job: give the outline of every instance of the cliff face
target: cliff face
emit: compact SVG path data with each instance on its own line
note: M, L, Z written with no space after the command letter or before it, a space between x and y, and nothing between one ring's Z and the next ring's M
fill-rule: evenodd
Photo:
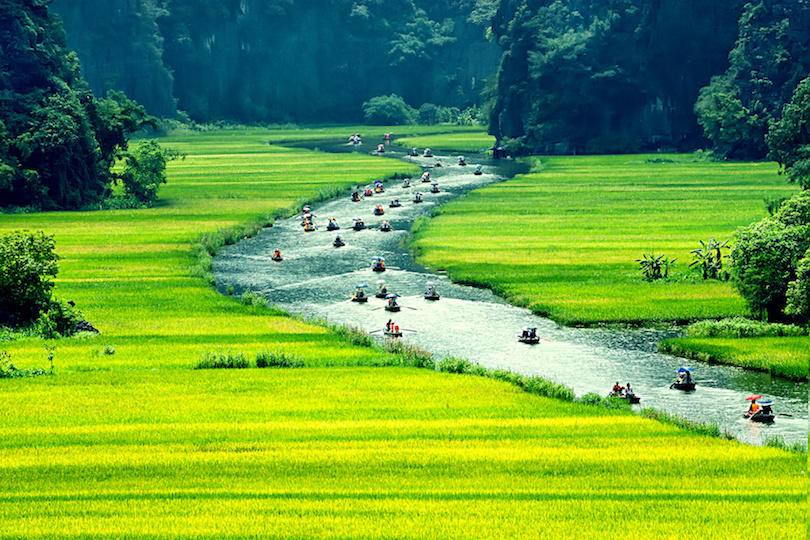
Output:
M158 0L54 0L51 7L64 21L68 42L80 56L85 76L95 91L103 94L109 88L121 89L159 116L173 113L175 105L200 122L225 118L240 121L356 121L362 119L361 104L376 95L397 93L415 108L426 102L462 108L478 102L483 81L496 70L501 49L484 38L484 26L468 22L463 0L424 1L394 0L383 3L337 0L163 0L158 7Z
M724 0L627 0L614 2L579 0L556 2L548 0L502 0L493 27L505 51L498 74L498 96L494 104L490 132L500 139L518 139L525 150L541 153L566 152L622 152L662 146L693 146L700 138L701 131L695 119L693 108L700 89L728 66L727 57L736 36L741 2Z
M162 41L156 26L157 9L151 0L52 0L50 11L59 15L63 22L69 47L76 51L81 61L82 73L97 96L102 97L110 90L121 90L141 104L147 105L150 113L160 116L171 116L176 112L172 76L162 60Z

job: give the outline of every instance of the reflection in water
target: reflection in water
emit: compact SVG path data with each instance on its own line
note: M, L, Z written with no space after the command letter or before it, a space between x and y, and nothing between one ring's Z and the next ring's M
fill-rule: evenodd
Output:
M689 394L668 388L683 360L656 353L657 342L669 333L658 330L567 329L522 309L505 304L488 291L454 284L416 264L402 245L415 218L428 213L432 207L486 184L501 181L523 171L515 161L482 161L484 174L475 176L473 166L460 167L452 157L444 156L445 167L428 169L440 192L430 193L430 184L412 178L410 189L401 187L402 181L387 181L384 192L353 203L348 196L312 208L317 231L304 232L300 217L277 221L272 228L223 251L215 260L214 273L221 291L232 285L238 293L247 289L263 294L270 302L292 312L319 317L372 331L382 329L388 319L394 319L401 328L412 330L404 338L440 356L461 356L488 367L505 368L525 374L537 374L573 387L578 396L591 391L605 395L615 381L631 382L644 405L702 421L714 421L744 442L761 443L768 437L780 436L790 443L807 441L808 386L729 366L695 364L695 379L708 381ZM755 392L774 399L777 411L794 416L778 418L773 425L757 425L742 418L746 397ZM373 297L383 279L389 292L398 294L402 311L393 314L383 309L385 300ZM537 327L542 342L533 346L516 342L517 335L524 326ZM347 301L357 285L367 283L371 301L363 304ZM404 156L402 149L390 149L386 154L432 167L437 160ZM443 298L432 303L422 297L427 281L432 281ZM385 258L386 272L371 272L371 260L375 255ZM367 228L356 232L351 228L354 218L362 218ZM329 217L336 217L340 231L325 230ZM337 231L346 243L341 248L332 245ZM281 263L270 260L275 248L284 255ZM383 219L392 225L389 233L378 230ZM423 204L412 203L416 191L423 192ZM403 206L391 208L388 203L397 196ZM375 216L372 209L382 204L385 215ZM467 157L471 166L480 162Z

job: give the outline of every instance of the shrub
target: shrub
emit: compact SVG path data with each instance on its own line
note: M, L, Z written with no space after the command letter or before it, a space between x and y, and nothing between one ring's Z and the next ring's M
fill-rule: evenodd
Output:
M418 115L417 111L405 103L403 99L394 93L388 96L381 96L373 97L362 105L366 123L373 125L392 125L415 124Z
M649 255L643 254L642 258L635 261L639 263L640 271L648 281L652 281L668 277L669 269L677 259L670 260L663 254L656 256L652 251Z
M46 374L46 371L40 368L34 369L18 369L11 362L11 355L5 351L0 351L0 378L10 378L33 377Z
M473 365L469 360L460 358L451 357L447 357L439 361L438 370L442 372L462 374L471 372Z
M304 367L305 361L302 359L286 353L282 349L271 351L266 349L256 353L256 364L258 368L270 367L291 368Z
M244 354L229 351L225 352L207 352L203 353L201 358L195 366L195 369L241 369L249 367L249 363Z
M57 275L59 257L54 251L55 244L52 236L48 236L41 232L32 233L25 231L15 231L0 236L0 324L15 327L23 326L36 320L42 311L47 311L50 306L53 284L51 279Z
M726 338L769 337L790 337L808 335L808 330L799 326L763 322L739 317L729 319L715 320L706 320L691 324L686 330L687 336L691 338L711 338L715 337Z

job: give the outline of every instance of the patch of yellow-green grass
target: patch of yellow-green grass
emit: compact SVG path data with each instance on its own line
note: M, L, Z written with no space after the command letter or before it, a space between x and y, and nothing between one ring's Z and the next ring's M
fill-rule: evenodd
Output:
M470 153L481 152L491 149L495 142L495 138L487 133L484 127L458 127L454 133L408 136L396 140L396 144L407 147L416 147L420 149L427 147L433 150ZM468 159L473 159L473 155L469 155Z
M529 396L509 384L480 378L408 369L337 369L95 372L6 382L0 409L0 514L3 524L0 538L395 538L604 538L607 530L628 530L645 539L800 538L806 531L805 455L702 436L630 414Z
M443 207L438 217L417 225L412 246L421 262L433 268L447 270L454 280L491 287L514 303L567 324L624 323L648 323L658 321L688 321L746 314L747 306L729 283L702 280L689 269L693 250L712 237L723 241L737 229L767 215L764 198L793 195L797 187L786 184L773 163L729 163L695 162L687 156L588 156L536 158L535 172L476 191ZM643 279L636 260L652 252L677 260L668 280L649 283Z
M57 341L56 367L62 370L191 366L203 351L229 347L254 352L273 343L305 357L334 356L352 363L369 361L370 350L348 346L343 340L321 328L244 307L232 299L222 297L189 271L195 261L191 248L201 234L250 222L260 216L286 215L304 201L317 199L324 192L412 170L409 164L356 154L333 155L266 145L271 134L259 129L199 133L161 139L163 146L177 148L188 156L168 164L168 183L162 187L157 207L145 210L0 214L0 231L21 229L40 230L55 237L57 253L62 257L55 293L58 297L72 301L101 332L100 337ZM41 367L45 354L42 340L24 340L3 345L17 367ZM115 347L115 355L98 355L106 347Z
M791 337L705 338L678 338L665 340L660 345L662 352L707 362L715 362L735 365L753 369L796 380L807 380L810 369L810 338L804 336Z

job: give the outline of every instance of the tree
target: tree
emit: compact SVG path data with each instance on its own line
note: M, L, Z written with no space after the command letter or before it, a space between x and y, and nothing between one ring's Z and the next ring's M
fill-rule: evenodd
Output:
M371 98L369 101L363 103L363 109L366 123L373 125L392 125L411 124L415 123L418 114L416 110L409 106L402 98L395 94L387 96L379 96Z
M16 327L23 326L36 320L42 311L47 311L51 301L51 291L54 285L51 279L57 275L59 257L54 251L55 244L52 236L47 236L42 231L34 233L17 231L0 236L0 324Z
M796 279L789 284L787 294L788 303L785 309L785 313L797 319L797 322L805 324L810 320L810 250L808 250L799 262L796 272Z
M786 172L790 182L797 182L805 189L810 188L810 77L802 80L797 87L790 102L784 106L781 117L777 122L772 122L766 139L770 150L767 156L780 165L780 172Z
M126 194L141 203L152 205L157 198L157 192L160 185L166 183L165 169L168 162L180 156L178 152L172 149L163 149L156 140L148 140L142 142L134 151L127 154L125 158L126 163L124 172L120 175Z
M769 320L781 320L786 318L790 283L797 279L799 261L803 259L810 245L810 192L802 192L787 202L772 216L738 230L735 234L735 245L731 252L733 284L748 303L754 315Z

